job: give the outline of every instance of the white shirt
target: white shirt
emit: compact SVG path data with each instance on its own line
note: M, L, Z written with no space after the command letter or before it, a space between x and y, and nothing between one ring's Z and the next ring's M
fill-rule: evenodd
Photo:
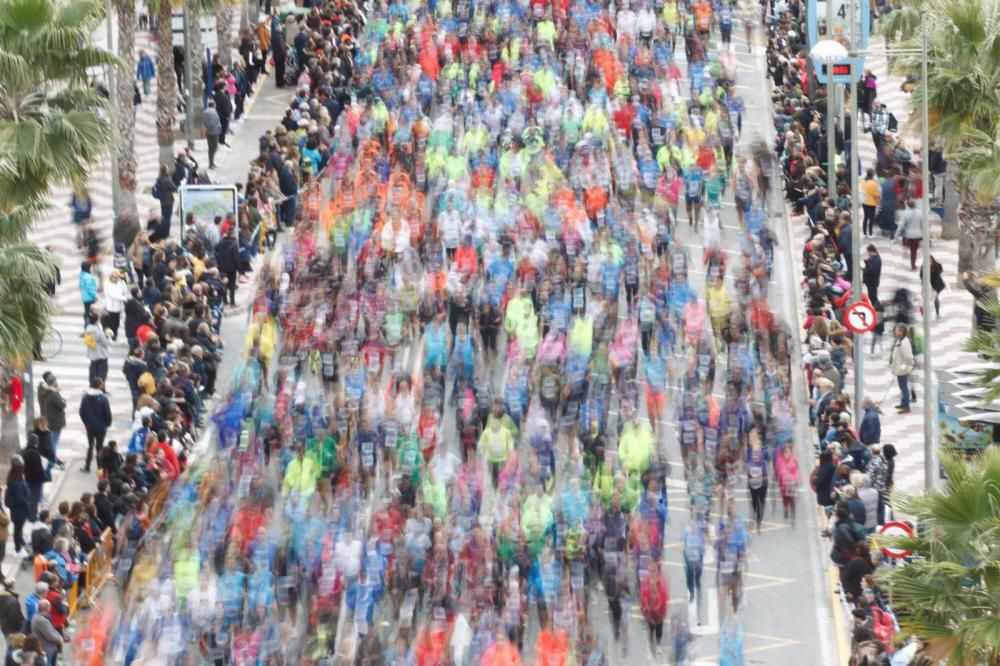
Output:
M640 34L651 34L655 29L655 15L651 8L646 7L639 10L637 18L637 26Z
M362 561L363 543L358 538L353 538L350 542L346 541L341 541L336 545L334 558L337 567L346 578L355 578L359 574Z
M104 289L105 311L108 313L121 313L125 303L128 298L128 292L124 282L120 279L116 281L109 280L104 283Z

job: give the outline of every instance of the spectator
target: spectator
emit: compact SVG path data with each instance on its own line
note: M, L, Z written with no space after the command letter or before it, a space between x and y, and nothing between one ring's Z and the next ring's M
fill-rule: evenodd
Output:
M150 93L150 81L155 77L155 67L152 59L145 50L140 50L138 56L137 64L136 79L140 81L142 85L143 95L148 97Z
M32 635L40 642L42 651L45 655L48 666L55 666L59 656L63 649L63 637L53 624L52 617L51 603L47 600L42 600L39 604L37 612L32 619L30 627Z
M228 305L235 305L235 293L237 288L238 274L241 262L239 246L236 236L236 228L230 228L215 250L215 257L217 266L224 278L229 300Z
M85 260L81 265L79 276L79 288L84 311L84 326L88 324L92 306L97 301L98 287L98 283L91 271L91 263Z
M875 245L869 244L866 250L867 256L863 268L862 280L866 288L869 299L874 309L879 306L878 291L880 285L882 266L882 259Z
M897 379L901 395L901 403L895 407L900 414L910 413L911 392L909 384L909 377L914 365L914 360L911 343L907 333L907 326L898 323L894 329L894 340L890 352L889 364L891 372Z
M34 590L25 597L25 621L21 627L29 626L34 616L37 612L40 602L47 597L49 590L49 585L45 582L39 581L35 583Z
M148 237L150 243L157 243L170 237L174 203L178 187L171 175L167 165L161 165L159 174L153 186L152 196L160 202L160 220Z
M4 496L4 503L8 508L11 521L14 527L14 537L15 555L20 558L28 557L23 533L23 529L31 510L31 498L29 489L24 479L24 461L17 455L11 460L10 468L8 472Z
M108 360L110 355L111 341L106 331L101 327L99 314L95 312L90 312L88 323L85 329L83 339L87 352L87 357L90 362L88 377L88 381L93 382L94 379L106 380L108 372Z
M15 582L12 578L5 578L0 589L0 629L5 639L23 630L25 626L25 617L21 610L20 601L14 590Z
M214 100L210 100L207 107L203 113L203 122L205 129L208 146L209 169L213 170L217 168L215 161L223 125ZM220 139L224 141L224 136Z
M35 522L38 518L38 507L42 500L44 483L49 480L49 475L45 468L39 444L39 436L35 431L28 434L26 446L20 453L25 466L25 480L28 485L31 503L28 518L28 522ZM36 419L36 423L40 420L45 419Z
M112 416L109 399L105 393L103 380L95 377L91 380L90 387L86 392L81 401L79 414L87 433L88 447L83 471L89 474L95 449L99 459L107 431L112 426Z
M879 443L881 436L880 410L877 404L870 398L866 396L862 401L861 406L863 413L859 436L862 443L868 446Z
M129 295L126 285L117 271L111 271L104 286L104 320L101 324L111 331L111 337L113 341L117 340L121 319L121 315Z

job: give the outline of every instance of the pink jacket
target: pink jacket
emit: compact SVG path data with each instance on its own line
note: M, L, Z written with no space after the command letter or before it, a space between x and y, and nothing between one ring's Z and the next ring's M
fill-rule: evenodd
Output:
M799 480L799 471L797 459L794 453L787 459L783 451L775 457L774 468L776 478L782 491L785 492L795 487Z

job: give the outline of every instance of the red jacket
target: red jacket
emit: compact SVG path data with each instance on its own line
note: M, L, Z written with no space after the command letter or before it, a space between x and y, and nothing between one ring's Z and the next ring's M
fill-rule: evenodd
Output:
M669 600L669 594L665 578L661 575L655 588L649 576L644 579L640 587L640 604L644 618L649 622L655 624L663 623L666 617Z

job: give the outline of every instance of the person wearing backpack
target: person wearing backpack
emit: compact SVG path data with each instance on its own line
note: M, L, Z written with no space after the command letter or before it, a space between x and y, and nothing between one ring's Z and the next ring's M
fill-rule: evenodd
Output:
M768 486L769 454L764 450L759 442L755 442L747 451L746 458L746 466L748 481L748 488L750 493L754 517L758 533L760 533L763 519Z
M102 383L106 381L108 373L108 360L111 348L111 341L109 337L100 325L100 318L97 312L90 312L89 317L89 322L84 332L84 344L86 348L87 357L90 362L88 381L92 383L98 377Z

